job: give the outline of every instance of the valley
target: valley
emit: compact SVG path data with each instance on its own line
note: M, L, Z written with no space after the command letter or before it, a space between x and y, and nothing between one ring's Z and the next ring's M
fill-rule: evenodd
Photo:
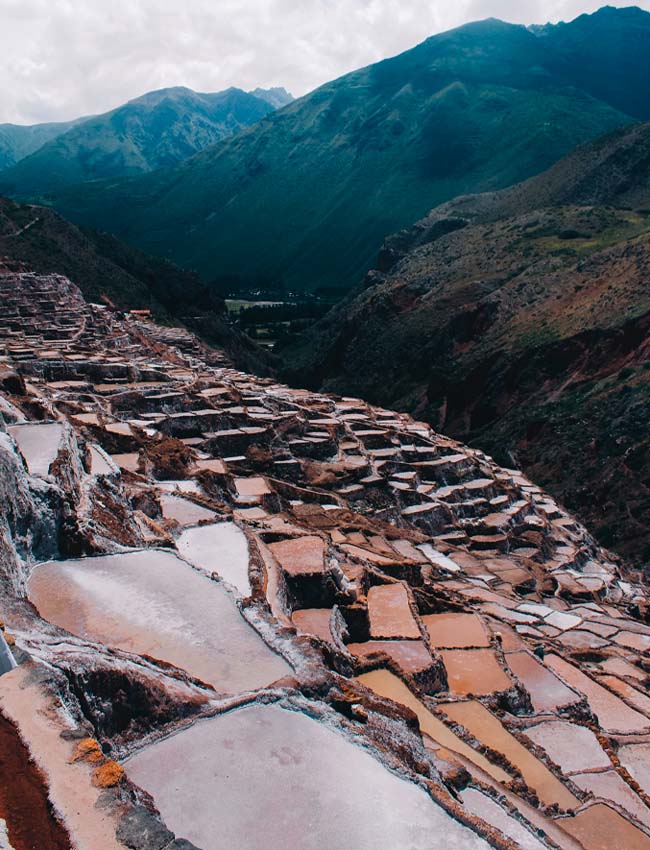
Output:
M434 206L463 193L488 191L508 186L541 172L578 145L631 122L650 118L647 102L629 94L650 83L647 52L640 48L650 31L650 14L635 9L627 13L605 7L594 15L577 18L568 29L550 26L543 32L488 18L436 35L407 51L337 79L269 114L244 131L178 163L144 174L86 181L64 180L48 191L47 202L73 222L109 232L147 252L192 269L214 285L237 279L239 287L313 291L320 287L350 289L365 275L386 236L415 222ZM0 177L0 193L39 203L55 169L31 157ZM580 62L566 62L564 42L569 34L582 45L586 40L601 56L601 75L609 81L599 86L596 73L586 83L579 70ZM623 65L619 59L623 44L633 44Z

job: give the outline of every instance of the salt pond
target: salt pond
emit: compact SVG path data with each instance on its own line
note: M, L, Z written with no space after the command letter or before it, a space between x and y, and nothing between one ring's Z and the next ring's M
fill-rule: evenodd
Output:
M173 831L206 850L220 850L228 846L240 850L352 850L438 850L487 850L488 844L450 817L420 788L392 774L369 753L335 731L305 715L273 706L256 705L195 723L192 727L146 748L125 762L128 777L151 794L166 823Z
M546 805L558 804L561 808L572 809L579 805L579 801L560 782L541 761L536 758L513 736L507 731L498 718L480 703L476 701L442 704L442 709L451 720L466 728L470 734L483 744L505 755L508 760L519 769L529 786L535 790L542 802Z
M626 744L619 748L618 755L621 763L646 794L650 794L650 743L646 742Z
M179 552L185 559L209 575L214 572L236 588L244 596L250 595L251 591L248 575L249 554L247 540L241 529L231 521L187 529L179 537L176 544Z
M90 466L92 475L110 475L116 472L117 468L112 465L108 457L100 447L91 444L90 449L90 456L91 462Z
M546 850L546 846L535 837L532 832L491 798L477 789L467 787L460 795L464 805L474 814L501 831L505 835L514 841L518 847L524 850Z
M499 782L508 783L511 778L502 768L489 762L483 754L474 750L457 736L442 720L434 715L409 689L404 682L388 670L378 669L361 675L356 679L379 695L406 706L413 710L418 718L421 731L429 736L435 744L459 754L476 765Z
M562 720L554 720L540 723L524 729L526 736L545 751L551 760L558 765L564 774L568 774L590 770L611 768L611 761L600 745L594 733L588 728Z
M187 499L165 493L161 495L160 500L162 515L165 520L172 520L177 522L182 526L187 526L196 525L200 522L208 520L215 520L216 516L214 512Z
M172 553L158 550L148 550L116 555L45 563L35 568L28 582L28 595L43 618L77 635L117 648L163 660L186 670L221 691L232 693L262 687L292 672L288 664L279 656L273 653L243 618L224 588L199 573Z
M40 423L38 424L25 424L13 426L8 429L10 434L16 443L31 475L46 476L52 463L56 459L63 434L63 426L59 423Z

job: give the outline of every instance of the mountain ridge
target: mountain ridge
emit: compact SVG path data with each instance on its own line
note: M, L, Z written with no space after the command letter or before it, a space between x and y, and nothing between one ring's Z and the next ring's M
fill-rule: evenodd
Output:
M542 171L578 145L643 116L625 113L577 87L561 51L553 47L555 28L537 36L524 27L490 19L433 36L410 50L332 81L260 121L253 127L192 157L180 165L138 178L86 186L83 192L63 187L51 201L71 219L111 231L130 242L195 270L216 285L301 290L329 286L344 290L355 284L371 265L385 235L408 225L436 204L463 193L499 189ZM645 56L634 56L631 68L639 70L639 81L650 80ZM601 26L593 37L596 48L608 40ZM650 13L640 18L650 38Z
M5 123L0 124L0 172L7 169L37 150L44 144L61 135L79 123L85 121L88 117L83 117L68 121L39 123L28 125Z
M87 181L146 173L178 162L257 121L276 108L272 102L278 95L257 96L234 87L215 93L200 93L183 86L175 86L147 92L110 111L76 123L68 130L45 144L2 173L1 181L22 195L46 197L60 186L81 184Z

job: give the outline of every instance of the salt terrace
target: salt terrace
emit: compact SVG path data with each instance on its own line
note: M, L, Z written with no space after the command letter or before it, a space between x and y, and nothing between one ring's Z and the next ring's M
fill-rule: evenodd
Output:
M30 751L56 822L76 848L279 848L348 850L353 847L473 848L650 848L650 699L647 694L650 642L647 595L638 575L622 569L571 516L517 470L499 468L488 456L433 432L428 425L354 399L298 391L237 371L223 352L210 349L183 328L159 327L144 316L87 304L66 278L6 270L0 276L1 491L7 507L0 553L4 639L14 652L0 683L0 711ZM0 812L17 850L22 847L16 818L3 791Z

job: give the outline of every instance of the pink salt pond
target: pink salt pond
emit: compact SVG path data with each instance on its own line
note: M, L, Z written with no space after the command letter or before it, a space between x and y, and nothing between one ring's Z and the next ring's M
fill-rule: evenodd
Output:
M491 649L468 649L464 650L441 650L440 653L447 671L450 692L460 695L474 694L479 695L484 695L509 689L513 684L509 677L503 670L499 664L494 653Z
M488 844L448 815L424 790L390 772L366 750L336 731L302 713L273 706L254 705L203 721L143 749L124 763L129 778L152 796L168 827L204 850L235 848L239 850L392 850L488 850Z
M31 475L48 476L50 466L56 459L63 437L63 426L57 422L52 423L24 424L9 427L8 431L17 444L19 450L25 461L28 470Z
M110 475L118 472L117 467L113 465L108 455L99 446L90 445L90 471L92 475Z
M251 477L249 478L235 478L234 481L237 497L237 501L241 504L254 504L259 503L263 496L270 494L271 491L266 481L263 477Z
M490 643L488 635L481 620L477 615L469 613L446 612L441 614L426 615L421 617L429 635L431 646L435 648L451 648L488 647Z
M224 474L228 471L225 464L222 459L207 458L205 459L200 459L196 461L196 469L199 471L208 471L220 474Z
M636 743L626 744L620 747L617 754L621 763L646 794L650 796L650 743L644 742L642 743Z
M615 733L627 733L642 732L650 727L650 722L648 718L631 708L617 696L596 682L573 665L556 655L550 655L545 658L545 663L570 686L586 697L592 710L605 731Z
M279 656L273 653L242 617L224 589L196 571L172 553L158 550L148 550L115 555L45 563L34 568L28 582L28 596L44 619L78 636L116 648L165 661L212 685L219 691L234 693L262 687L292 672L288 664Z
M492 798L478 790L473 788L466 788L460 795L463 803L470 812L488 823L500 831L514 842L516 846L522 850L547 850L547 846L534 836L531 829L526 828L522 823L504 809Z
M356 680L380 696L410 708L417 716L421 730L437 747L441 747L459 755L475 765L498 782L507 783L512 778L500 767L492 763L481 753L473 749L453 732L442 720L431 712L410 690L403 681L388 670L380 669L360 675Z
M314 536L303 536L269 544L269 548L285 573L291 576L306 575L324 572L324 544L320 537Z
M410 607L408 593L403 584L372 586L368 593L368 609L370 621L370 633L372 638L406 638L417 639L421 638L421 634Z
M622 631L611 639L616 643L626 648L633 649L639 652L644 653L650 651L650 636L635 633L628 631Z
M182 526L196 525L202 521L214 520L215 516L214 512L190 501L170 494L163 494L160 499L161 510L164 519L176 521Z
M376 653L383 653L393 660L398 667L406 674L415 674L430 668L433 662L430 652L422 641L406 640L384 641L373 640L362 643L352 643L347 646L348 652L358 657L367 657Z
M610 850L617 848L628 850L650 850L650 838L642 832L611 807L602 803L597 803L579 812L576 816L557 821L559 826L578 840L586 850Z
M578 787L587 792L591 792L595 797L607 801L611 801L620 806L632 815L641 823L650 828L650 810L614 769L602 772L589 772L571 775L572 780Z
M475 738L482 744L503 754L514 766L518 768L529 786L536 791L539 798L546 806L555 804L565 809L572 809L579 805L577 798L555 777L553 773L512 735L508 732L498 718L480 703L476 701L442 704L441 709L450 719L464 727Z
M650 697L640 691L629 684L614 676L600 676L599 681L624 699L635 708L650 717Z
M138 469L140 458L139 452L135 452L131 453L127 453L113 454L112 457L113 462L116 463L119 468L123 470L135 473Z
M328 608L326 609L305 609L294 611L292 615L292 622L299 634L306 634L315 636L327 642L332 642L332 637L330 627L330 619L332 610Z
M535 712L555 711L559 708L576 702L581 698L562 682L530 653L524 650L507 653L506 661L511 671L520 681L529 693Z

